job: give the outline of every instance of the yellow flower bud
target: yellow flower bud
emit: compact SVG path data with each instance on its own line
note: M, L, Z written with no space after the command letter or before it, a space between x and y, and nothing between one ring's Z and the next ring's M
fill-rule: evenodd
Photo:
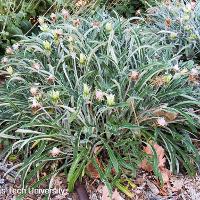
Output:
M170 38L171 40L175 40L176 39L178 34L174 32L170 34Z
M60 97L60 92L58 91L52 91L50 95L53 103L57 103Z
M172 75L170 73L169 75L165 75L164 78L165 83L169 83L172 79Z
M189 21L190 20L190 16L188 15L184 15L183 17L183 21Z
M180 74L182 75L186 75L188 72L189 71L185 68L182 70L181 70Z
M82 53L81 52L79 60L80 64L85 64L86 60L86 56Z
M112 23L108 22L107 24L106 22L105 28L107 32L109 32L113 30L113 28Z
M106 96L107 100L107 104L108 106L112 106L115 105L115 95L111 94L107 95Z
M191 34L189 37L190 40L195 40L199 37L195 34Z
M14 73L14 71L12 67L10 65L6 70L10 76Z
M90 91L90 89L88 85L86 84L84 84L83 87L83 96L85 97L89 97Z
M49 51L51 51L51 45L46 39L43 43L44 48Z

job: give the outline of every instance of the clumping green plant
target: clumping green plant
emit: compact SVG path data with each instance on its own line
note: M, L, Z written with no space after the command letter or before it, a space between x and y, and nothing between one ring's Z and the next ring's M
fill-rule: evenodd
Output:
M147 15L149 28L161 37L163 41L169 44L175 45L176 51L182 51L184 54L184 59L199 58L200 48L199 50L200 40L200 30L199 26L200 12L200 2L186 1L187 0L178 1L176 0L171 2L158 4L156 7L149 9L149 14Z
M38 181L29 187L36 187L44 181L53 177L62 170L67 173L68 190L72 192L76 180L81 178L88 173L87 168L89 164L95 166L102 181L111 189L117 187L130 196L120 182L121 174L127 178L135 176L136 171L144 158L148 157L148 162L152 164L154 172L162 180L159 173L157 156L150 157L142 151L144 146L149 145L154 149L152 144L157 143L165 149L169 168L174 173L178 173L180 168L184 168L191 176L195 173L199 160L199 155L192 141L197 137L200 119L197 113L200 105L199 96L195 91L198 86L199 68L191 61L182 61L180 54L174 54L174 45L162 45L155 35L140 24L143 19L137 18L123 19L118 16L112 17L107 13L102 11L87 17L77 17L71 16L64 10L60 13L52 14L50 19L44 18L39 19L41 32L37 35L23 38L15 48L7 48L7 55L1 60L0 73L7 76L6 82L0 86L0 121L1 125L0 138L13 140L14 144L8 149L7 157L13 152L18 153L23 161L15 167L21 166L17 174L21 174L22 186L27 187L30 180L37 174ZM48 170L47 176L40 178L40 172Z

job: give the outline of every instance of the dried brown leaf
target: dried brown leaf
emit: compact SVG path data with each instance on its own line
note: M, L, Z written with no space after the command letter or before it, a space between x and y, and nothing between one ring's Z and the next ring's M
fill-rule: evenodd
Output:
M173 192L177 192L181 190L183 188L184 184L184 180L180 178L178 179L172 179L171 181L173 185L172 190Z
M162 174L163 183L168 184L170 180L171 174L171 172L166 168L161 168L160 170L161 176Z
M101 200L123 200L123 199L119 193L115 188L115 190L112 195L112 198L110 198L109 193L109 191L107 187L105 186L103 186L102 191L102 196Z
M154 144L153 147L155 148L158 158L158 167L160 168L165 166L165 164L166 160L164 156L165 156L165 153L163 148L157 144ZM146 159L144 159L140 165L141 168L149 172L153 170L152 165L148 163ZM151 156L152 154L153 156L153 153L151 148L149 145L143 148L144 152Z
M92 162L89 162L87 165L86 170L87 174L92 178L94 179L98 179L100 177L98 172L94 165L93 166ZM103 170L103 166L101 162L97 157L96 160L96 161L99 167Z

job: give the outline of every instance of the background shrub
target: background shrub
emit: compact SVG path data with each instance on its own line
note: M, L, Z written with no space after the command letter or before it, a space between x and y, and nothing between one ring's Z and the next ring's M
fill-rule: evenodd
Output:
M160 0L152 0L148 1L142 0L129 0L125 1L121 0L114 0L110 1L106 0L100 0L101 5L105 5L107 9L111 11L114 9L118 14L127 18L132 17L137 15L141 15L146 9L152 6L156 6L159 1L160 3Z

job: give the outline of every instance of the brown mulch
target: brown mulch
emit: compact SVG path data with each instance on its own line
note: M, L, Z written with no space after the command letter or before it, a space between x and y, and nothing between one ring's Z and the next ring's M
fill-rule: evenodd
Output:
M170 179L170 185L166 188L161 188L153 175L147 173L143 171L140 171L137 176L132 182L138 187L132 190L133 196L133 200L200 200L200 176L197 175L194 179L190 177L181 175L177 176L172 176ZM14 171L5 176L6 170L13 166L10 164L4 164L0 163L0 199L5 200L15 200L19 194L21 187L19 178L15 179L16 172ZM66 177L64 174L60 174L54 179L53 183L52 188L55 192L50 195L50 199L55 200L79 200L77 193L68 193L66 187ZM90 200L107 200L110 198L105 198L105 187L101 181L97 180L92 180L88 178L84 178L84 185L87 191ZM37 194L38 190L30 192L23 200L40 200L44 199L44 194ZM112 200L128 200L130 199L123 194L116 191L115 198ZM40 189L48 189L48 183L39 186Z
M197 175L197 176L193 178L186 176L180 175L176 176L172 176L170 179L170 185L166 188L162 188L157 186L154 176L151 176L143 172L143 175L138 175L138 177L134 180L132 181L138 186L133 190L132 191L134 195L132 199L135 200L200 200L200 176ZM101 198L102 194L98 189L98 188L93 187L92 189L91 185L87 185L87 189L90 195L90 199L93 200L105 200ZM127 200L131 199L125 196L125 195L120 193L121 197L118 199L114 199L117 200ZM101 184L103 183L98 183Z

